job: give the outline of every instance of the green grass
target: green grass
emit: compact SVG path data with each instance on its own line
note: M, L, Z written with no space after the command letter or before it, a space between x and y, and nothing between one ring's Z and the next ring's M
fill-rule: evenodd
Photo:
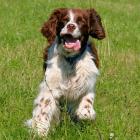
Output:
M37 95L38 86L43 77L42 66L42 51L46 44L46 40L42 36L39 31L43 23L48 17L52 10L58 7L78 7L85 8L94 7L100 14L108 36L102 41L95 41L98 47L100 58L100 75L97 82L96 91L95 108L97 115L96 121L83 124L76 124L71 121L65 111L63 114L63 120L53 133L51 132L48 139L53 140L108 140L111 132L114 134L113 140L140 140L140 45L140 4L139 0L89 0L85 2L84 0L38 0L0 0L1 5L0 6L0 84L1 82L0 91L0 140L30 140L37 139L32 136L24 125L25 120L31 117L31 113L33 108L32 104L34 99Z

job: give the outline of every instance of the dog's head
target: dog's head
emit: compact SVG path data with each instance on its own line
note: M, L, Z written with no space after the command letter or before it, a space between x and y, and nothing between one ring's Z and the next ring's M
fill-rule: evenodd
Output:
M78 53L85 48L86 45L89 37L90 36L97 39L103 39L105 36L105 32L101 22L101 19L97 12L93 9L86 10L78 9L73 9L59 8L61 9L56 9L51 15L48 21L44 23L44 24L41 30L42 34L47 38L50 45L53 43L57 35L59 44L62 44L61 50L67 54L67 53L72 55Z

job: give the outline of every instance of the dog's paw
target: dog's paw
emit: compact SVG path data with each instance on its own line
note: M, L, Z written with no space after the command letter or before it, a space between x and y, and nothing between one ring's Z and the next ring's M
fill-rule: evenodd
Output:
M95 120L96 114L96 113L92 107L86 107L79 109L76 113L76 117L77 115L78 119L83 120Z

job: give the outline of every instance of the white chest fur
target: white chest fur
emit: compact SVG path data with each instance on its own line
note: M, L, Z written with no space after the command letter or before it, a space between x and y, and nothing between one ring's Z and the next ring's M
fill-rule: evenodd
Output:
M68 62L67 62L65 58L59 55L53 50L51 50L49 54L49 58L47 64L47 68L45 73L45 77L44 81L40 84L39 94L37 98L35 99L34 103L35 107L33 111L33 116L31 120L28 120L26 124L30 127L31 127L37 131L39 135L47 135L48 132L50 127L53 123L59 122L59 118L60 114L59 104L61 99L61 97L63 97L67 99L67 103L70 103L69 106L68 110L71 116L71 117L76 115L80 119L88 119L92 120L95 119L95 112L93 108L94 96L94 86L96 81L96 77L98 74L98 70L95 65L93 59L87 49L79 58L74 65L73 65Z
M66 58L57 55L53 56L48 62L48 66L46 70L45 75L46 81L49 87L53 91L52 93L56 94L55 92L57 89L57 94L60 94L58 95L53 95L58 97L62 96L66 97L70 100L74 100L79 98L80 97L87 93L85 92L90 92L94 90L94 86L96 81L96 77L98 73L98 70L92 59L93 58L87 50L86 50L79 60L78 59L74 65L72 65L64 59Z

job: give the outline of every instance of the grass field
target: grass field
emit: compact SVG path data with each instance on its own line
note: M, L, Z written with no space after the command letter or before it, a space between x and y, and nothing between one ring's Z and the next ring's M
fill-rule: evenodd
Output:
M84 124L74 124L69 118L66 112L64 112L62 123L58 126L54 132L51 132L48 138L50 140L106 140L110 139L119 140L140 140L140 0L91 0L86 1L78 0L21 0L0 0L0 84L1 82L0 91L0 140L27 140L40 139L34 137L28 133L28 129L24 125L24 121L31 117L32 107L33 101L37 94L38 86L43 77L42 64L42 51L46 44L46 41L40 33L40 28L42 24L48 17L52 10L58 7L77 7L86 8L93 7L100 13L106 31L107 37L102 41L96 41L96 44L99 51L100 59L100 75L97 82L96 91L95 109L97 114L96 122L88 122ZM113 134L113 138L108 138Z

